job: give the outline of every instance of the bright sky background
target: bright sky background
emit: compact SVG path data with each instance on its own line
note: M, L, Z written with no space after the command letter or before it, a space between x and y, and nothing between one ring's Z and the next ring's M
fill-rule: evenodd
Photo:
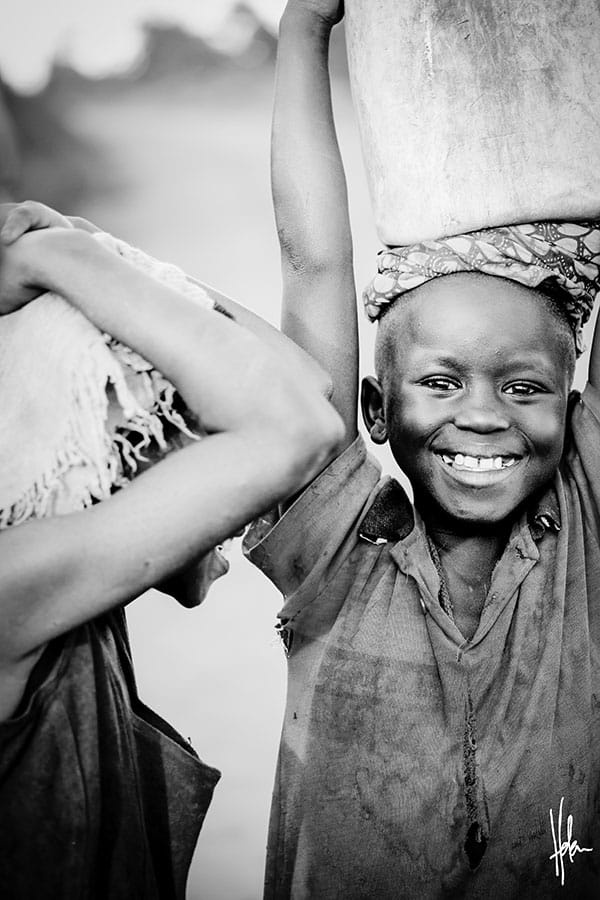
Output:
M9 0L2 5L3 14L0 29L0 71L3 77L18 90L35 91L44 85L53 59L57 56L89 75L102 75L114 70L125 68L134 61L141 48L140 22L150 19L179 23L193 32L208 35L217 32L236 0ZM255 9L267 24L275 26L286 0L246 0L247 5Z

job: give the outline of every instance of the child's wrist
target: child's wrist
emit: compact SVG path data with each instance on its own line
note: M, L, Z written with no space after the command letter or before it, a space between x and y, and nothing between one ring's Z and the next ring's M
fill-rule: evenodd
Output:
M77 229L50 228L28 234L31 239L29 273L31 283L48 290L63 294L69 286L74 269L84 267L96 249L101 252L100 246L86 233Z
M331 32L334 23L318 13L308 9L303 5L292 0L288 1L281 18L279 28L280 34L290 31L297 35L299 31L309 36L320 38L328 38Z

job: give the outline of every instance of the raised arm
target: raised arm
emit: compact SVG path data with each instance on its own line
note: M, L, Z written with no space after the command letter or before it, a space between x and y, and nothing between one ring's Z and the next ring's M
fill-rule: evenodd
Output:
M14 683L13 672L50 639L120 603L128 601L213 547L249 520L313 478L334 451L342 431L338 418L309 375L305 380L289 374L285 359L233 320L202 308L135 269L120 257L105 250L90 236L79 230L51 229L27 234L2 252L0 279L0 311L8 312L28 299L27 286L38 286L58 292L101 328L142 353L177 386L186 403L210 433L208 437L164 459L110 499L80 513L31 522L0 532L0 685ZM3 700L0 688L0 719Z
M346 444L355 438L358 376L358 344L352 246L345 177L333 121L328 63L329 40L332 27L342 16L343 4L337 0L289 0L280 24L277 73L272 135L272 186L276 220L282 255L283 293L282 330L329 372L333 386L332 402L342 416L346 429Z

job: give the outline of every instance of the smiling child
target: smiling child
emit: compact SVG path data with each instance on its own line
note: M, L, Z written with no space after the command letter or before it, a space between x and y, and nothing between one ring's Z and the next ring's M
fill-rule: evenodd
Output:
M280 516L257 522L247 539L248 555L284 593L279 627L288 653L288 695L271 818L266 875L266 897L371 898L595 898L600 886L600 616L598 612L600 465L600 348L592 349L589 384L581 397L570 390L584 322L598 287L600 232L593 222L513 226L382 253L379 273L365 293L367 312L378 321L376 376L363 381L361 406L370 438L379 444L389 441L395 460L412 483L414 506L396 480L382 477L357 433L358 353L351 242L344 175L333 126L327 63L328 34L343 12L337 0L290 0L281 23L273 137L273 187L284 274L284 330L328 369L334 384L333 400L346 424L346 448Z
M575 338L561 309L545 295L504 279L470 273L453 275L425 283L388 308L379 326L376 351L378 379L366 378L363 387L363 418L375 443L389 442L394 458L413 486L415 503L425 523L435 561L444 559L443 571L458 628L465 638L473 638L497 561L506 542L509 527L527 500L554 476L563 451L568 400L575 364Z

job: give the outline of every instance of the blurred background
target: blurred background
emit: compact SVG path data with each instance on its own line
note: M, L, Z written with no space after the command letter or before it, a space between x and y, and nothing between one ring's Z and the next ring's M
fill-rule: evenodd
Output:
M269 135L277 25L285 0L107 0L91 3L86 0L23 0L5 4L0 39L0 191L5 199L38 199L68 213L81 215L161 259L172 261L278 324L280 296L279 256L271 207L269 181ZM204 760L223 772L202 832L189 880L188 900L256 900L261 896L267 824L285 692L285 659L273 626L281 598L269 582L242 559L238 546L232 549L230 574L215 585L201 609L185 611L164 596L153 591L128 609L140 691L144 699L190 739ZM377 248L348 88L343 29L337 28L333 40L332 65L337 122L349 180L359 285L371 278ZM368 324L362 323L365 366L369 368L372 338Z
M8 0L0 32L0 194L6 199L36 198L68 213L81 215L161 259L172 261L278 324L280 296L279 260L269 190L269 135L277 25L285 0L90 0ZM285 691L285 660L273 627L281 599L267 580L242 559L238 546L233 546L230 574L215 585L201 609L187 612L156 591L129 607L129 619L142 697L190 739L203 759L223 771L199 841L189 881L188 900L258 900L261 895L267 824ZM333 39L332 71L336 120L348 177L358 286L365 284L373 273L377 247L348 86L343 28L336 28ZM364 373L370 371L373 331L361 320L361 348ZM384 469L391 470L389 457L378 447Z

